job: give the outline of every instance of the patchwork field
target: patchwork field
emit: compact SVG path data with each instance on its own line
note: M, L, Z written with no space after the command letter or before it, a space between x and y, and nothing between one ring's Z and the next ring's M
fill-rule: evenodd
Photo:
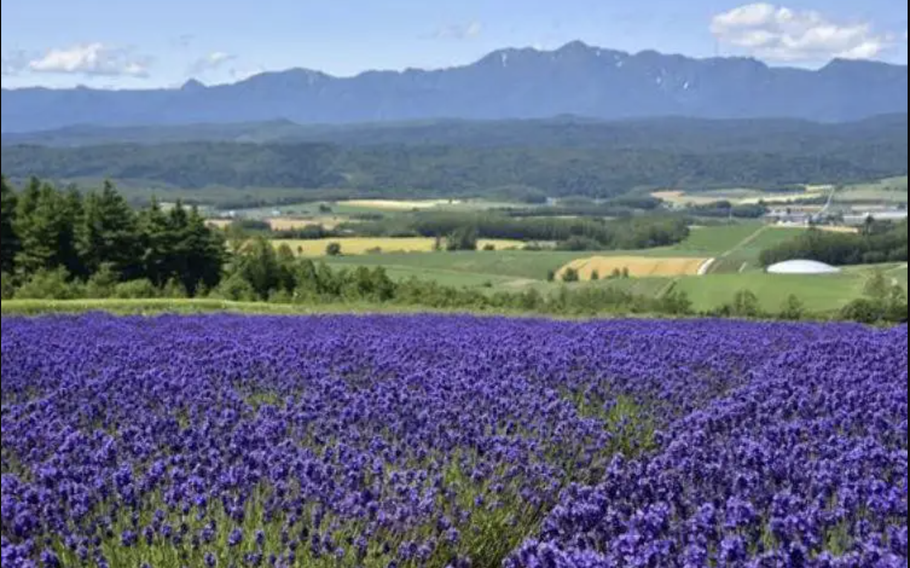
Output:
M908 177L892 178L872 183L854 185L845 187L836 194L836 203L861 203L908 204Z
M245 317L231 316L123 318L94 314L81 317L3 318L1 358L3 499L2 548L4 568L264 567L345 568L516 568L711 567L898 568L907 564L907 327L884 331L853 325L798 325L708 321L608 321L581 323L465 317Z
M272 242L276 247L284 245L289 246L298 255L310 257L322 257L327 255L327 247L331 244L340 244L342 255L360 255L384 253L432 253L436 244L436 240L431 238L371 238L352 237L354 238L335 238L312 240L273 240ZM481 249L489 245L493 246L497 250L503 250L513 248L519 248L525 244L520 241L500 240L479 240L477 246Z
M582 281L592 280L595 273L601 278L607 278L617 272L629 275L634 278L657 277L670 277L690 275L698 275L699 271L710 259L702 258L652 258L628 256L596 256L572 261L558 271L557 277L563 280L568 270L575 270Z

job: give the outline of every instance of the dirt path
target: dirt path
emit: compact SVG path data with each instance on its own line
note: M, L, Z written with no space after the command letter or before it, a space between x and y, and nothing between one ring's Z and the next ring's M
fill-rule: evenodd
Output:
M718 258L710 258L701 265L698 270L697 275L699 276L703 276L709 273L710 270L716 262Z

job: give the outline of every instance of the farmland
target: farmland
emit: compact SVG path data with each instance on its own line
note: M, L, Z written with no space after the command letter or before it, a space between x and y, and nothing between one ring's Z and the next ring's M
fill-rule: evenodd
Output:
M906 565L907 329L881 331L850 325L629 321L579 323L439 316L195 317L122 318L91 315L35 319L4 318L2 329L3 566L89 567L266 565L313 568L462 567L493 568L647 566L792 566L798 557L806 568Z
M583 280L598 280L601 276L607 277L613 274L624 274L635 278L654 277L669 277L691 275L697 275L703 266L707 266L710 259L700 258L656 258L621 256L597 256L575 260L566 265L557 272L557 277L564 279L568 271L574 271Z
M290 247L293 252L302 256L315 257L325 256L329 244L340 244L342 254L349 255L362 255L370 253L426 253L433 252L438 241L431 238L353 238L337 238L306 240L273 240L275 247L285 245ZM491 246L498 250L522 247L523 243L519 241L503 240L479 240L478 245L480 249Z

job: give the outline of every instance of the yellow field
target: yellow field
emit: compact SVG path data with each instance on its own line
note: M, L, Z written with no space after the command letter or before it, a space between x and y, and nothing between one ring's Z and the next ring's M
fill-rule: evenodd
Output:
M806 191L802 192L778 193L771 193L754 190L740 190L718 191L701 194L692 194L682 191L665 191L653 192L651 196L669 203L680 206L689 205L705 205L715 203L722 200L730 202L735 205L755 205L762 201L769 204L780 204L795 200L814 199L827 196L830 191L826 186L807 186Z
M662 200L675 205L685 205L689 204L696 205L703 205L713 203L719 200L715 197L708 197L688 194L683 191L660 191L651 193L652 197Z
M421 252L433 252L436 240L431 238L365 238L354 237L348 238L309 240L272 240L273 245L277 247L286 244L298 255L310 257L318 257L325 256L328 245L332 243L337 243L341 245L343 255L361 255L370 253L380 248L382 253ZM483 249L486 245L491 244L498 250L505 250L511 248L519 248L525 244L520 241L502 240L479 240L478 249Z
M855 227L841 226L820 225L815 227L817 229L826 232L850 234L859 234L859 229ZM775 225L771 225L776 229L796 229L804 231L808 228L804 225L796 225L779 224Z
M287 217L278 217L265 219L270 224L272 231L280 231L297 230L312 226L321 226L328 230L333 230L343 223L350 222L348 218L333 216L326 216L322 217L317 217L306 219Z
M461 201L439 200L352 200L348 201L339 202L339 205L345 205L355 207L384 210L393 211L410 211L416 209L430 209L447 205L458 205Z
M229 219L207 219L205 222L206 226L211 227L209 228L225 229L230 226L233 221Z
M614 257L598 256L574 261L559 269L557 276L561 280L567 270L574 269L578 271L581 280L591 280L592 272L597 271L601 279L609 278L615 270L622 271L627 268L631 277L665 277L697 275L701 266L710 260L705 258L655 258L620 256Z

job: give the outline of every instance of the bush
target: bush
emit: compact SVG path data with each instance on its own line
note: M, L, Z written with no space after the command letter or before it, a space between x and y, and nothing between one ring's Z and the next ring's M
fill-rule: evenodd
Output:
M327 256L332 257L337 257L342 255L342 248L341 243L333 242L328 244L326 251Z
M577 269L571 268L567 268L563 274L562 278L563 282L570 283L580 282L580 275Z
M280 290L272 293L269 298L269 302L275 304L289 305L294 303L294 299L293 295L289 292L285 290Z
M448 252L463 251L477 251L478 231L476 227L468 226L458 228L449 235L446 242L446 248Z
M181 299L189 297L187 291L183 284L177 280L171 278L162 290L160 295L164 298L173 299Z
M692 303L687 293L683 291L674 291L661 298L659 302L658 307L661 313L669 315L688 315L692 313Z
M113 297L117 285L120 281L119 275L114 271L113 266L109 263L103 263L99 269L86 283L86 297L92 299L104 299Z
M487 243L483 248L484 251L491 252L496 250L496 246L491 243Z
M70 281L68 272L63 267L53 270L39 270L22 286L15 292L15 299L65 300L78 299L84 297L85 290L79 284Z
M591 275L591 281L599 281L600 279L600 274L598 270L594 270Z
M547 281L550 282L555 282L556 280L556 271L552 270L548 270L547 275Z
M151 281L147 279L140 279L117 284L114 290L114 297L118 299L147 299L159 297L159 291Z
M235 273L228 278L224 280L213 294L215 296L228 301L241 302L250 302L258 300L258 295L250 283L239 273Z
M804 304L796 295L790 295L784 304L781 311L780 316L781 319L792 321L801 321L806 315L806 309Z
M884 306L879 302L864 298L852 302L841 311L841 319L851 321L867 324L875 324L881 322L884 316Z
M0 287L2 287L2 293L0 296L4 300L10 299L14 296L15 290L14 283L12 277L6 273L2 273L0 276Z
M732 314L737 317L752 318L756 318L762 315L759 300L755 294L749 290L743 290L736 293L731 310Z

